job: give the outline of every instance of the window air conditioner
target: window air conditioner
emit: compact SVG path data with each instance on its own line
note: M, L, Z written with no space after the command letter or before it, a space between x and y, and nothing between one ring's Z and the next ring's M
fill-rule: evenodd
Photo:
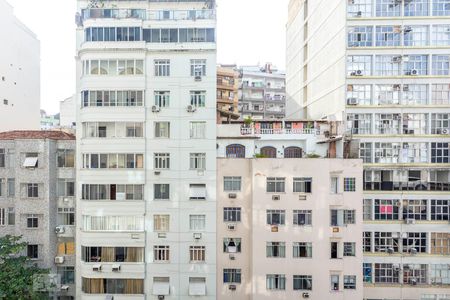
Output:
M278 232L278 226L276 225L272 225L271 228L271 232Z
M227 226L228 230L232 231L236 230L236 224L228 224Z
M200 240L202 237L202 233L193 233L193 238L197 240Z
M65 232L65 228L62 226L57 226L55 229L55 233L60 234Z
M199 75L196 75L195 77L195 81L201 81L202 79L203 78Z
M409 71L409 75L414 76L415 76L419 75L419 71L416 69L412 69Z
M356 14L356 17L362 17L362 11L358 11Z
M100 272L102 270L102 266L100 265L94 265L92 268L93 271Z
M166 238L167 234L166 236L166 233L158 233L158 238Z
M163 295L158 295L158 300L164 300L165 298L165 296Z
M409 251L411 255L413 255L417 254L417 249L415 248L411 248Z
M405 33L412 32L412 27L410 26L405 26L403 29L403 30Z
M448 129L442 129L441 132L441 134L446 135L448 135L450 132L450 130Z
M302 297L305 298L309 298L310 297L309 293L305 292L303 294L302 292Z
M272 195L272 200L277 201L279 201L281 198L281 196L279 195Z
M236 199L237 198L237 194L235 193L229 193L228 196L228 198L232 199Z
M229 285L229 290L233 290L232 291L236 290L236 285Z
M56 256L54 260L55 264L60 264L64 263L64 257L62 256Z
M405 223L408 225L414 225L415 223L415 219L407 218L409 219L405 219Z
M153 105L152 108L151 107L153 113L161 112L160 111L160 107L156 105Z
M121 270L121 266L119 265L112 265L112 271L115 272L119 272Z
M302 201L308 200L307 199L307 195L303 194L300 194L299 196L299 200Z
M393 254L395 252L394 248L390 247L388 248L387 249L387 253L389 254Z
M233 254L229 254L229 259L231 260L235 260L235 255Z
M347 104L350 105L357 105L358 101L358 100L359 99L355 98L351 97L353 98L348 98L347 100Z
M196 107L193 105L188 105L187 108L187 112L195 112L196 111Z

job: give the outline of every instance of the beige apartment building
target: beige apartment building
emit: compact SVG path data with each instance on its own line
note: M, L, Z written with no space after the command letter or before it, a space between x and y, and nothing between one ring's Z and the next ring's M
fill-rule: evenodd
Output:
M256 299L330 299L361 300L363 296L362 259L362 242L360 236L362 232L362 162L358 160L349 160L326 158L328 151L325 141L331 142L333 138L325 138L321 129L328 125L315 123L314 128L290 129L281 126L274 129L257 129L273 123L261 121L252 125L251 130L243 124L218 125L217 194L217 299ZM301 158L314 153L317 158ZM295 124L309 124L299 121Z

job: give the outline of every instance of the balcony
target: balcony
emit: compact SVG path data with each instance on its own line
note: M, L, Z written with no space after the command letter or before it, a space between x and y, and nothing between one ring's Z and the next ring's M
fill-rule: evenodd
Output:
M418 181L400 182L386 181L381 182L364 182L364 190L367 191L450 191L450 182L440 182Z
M81 15L81 22L90 19L131 19L155 21L167 21L190 20L194 21L199 20L216 20L215 9L191 10L156 10L134 9L108 9L92 8L90 9L83 9Z
M320 130L316 129L305 128L301 129L259 129L255 128L241 127L240 129L241 135L269 135L280 134L278 135L286 134L290 135L295 134L301 134L316 135L320 134Z

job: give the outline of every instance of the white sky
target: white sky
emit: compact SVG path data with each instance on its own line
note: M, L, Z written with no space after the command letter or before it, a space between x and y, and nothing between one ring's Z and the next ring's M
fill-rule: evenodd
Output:
M287 10L288 0L217 0L218 4L218 63L245 65L261 64L272 62L280 69L285 69L285 25L287 18ZM16 16L36 34L41 42L41 107L49 113L57 113L59 109L59 102L75 93L75 31L74 17L76 6L76 0L7 0L14 8Z

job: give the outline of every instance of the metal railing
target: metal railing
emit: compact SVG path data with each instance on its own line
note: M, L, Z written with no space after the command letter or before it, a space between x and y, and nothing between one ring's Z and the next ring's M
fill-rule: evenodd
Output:
M116 19L127 19L127 18L143 20L157 20L162 21L169 20L214 20L216 17L215 10L211 9L195 10L156 10L134 9L114 9L94 8L89 9L83 9L81 14L82 20L93 19L111 18Z
M241 127L241 134L244 135L254 135L285 134L302 134L315 135L319 135L321 130L312 128L294 129L261 129L245 127Z

